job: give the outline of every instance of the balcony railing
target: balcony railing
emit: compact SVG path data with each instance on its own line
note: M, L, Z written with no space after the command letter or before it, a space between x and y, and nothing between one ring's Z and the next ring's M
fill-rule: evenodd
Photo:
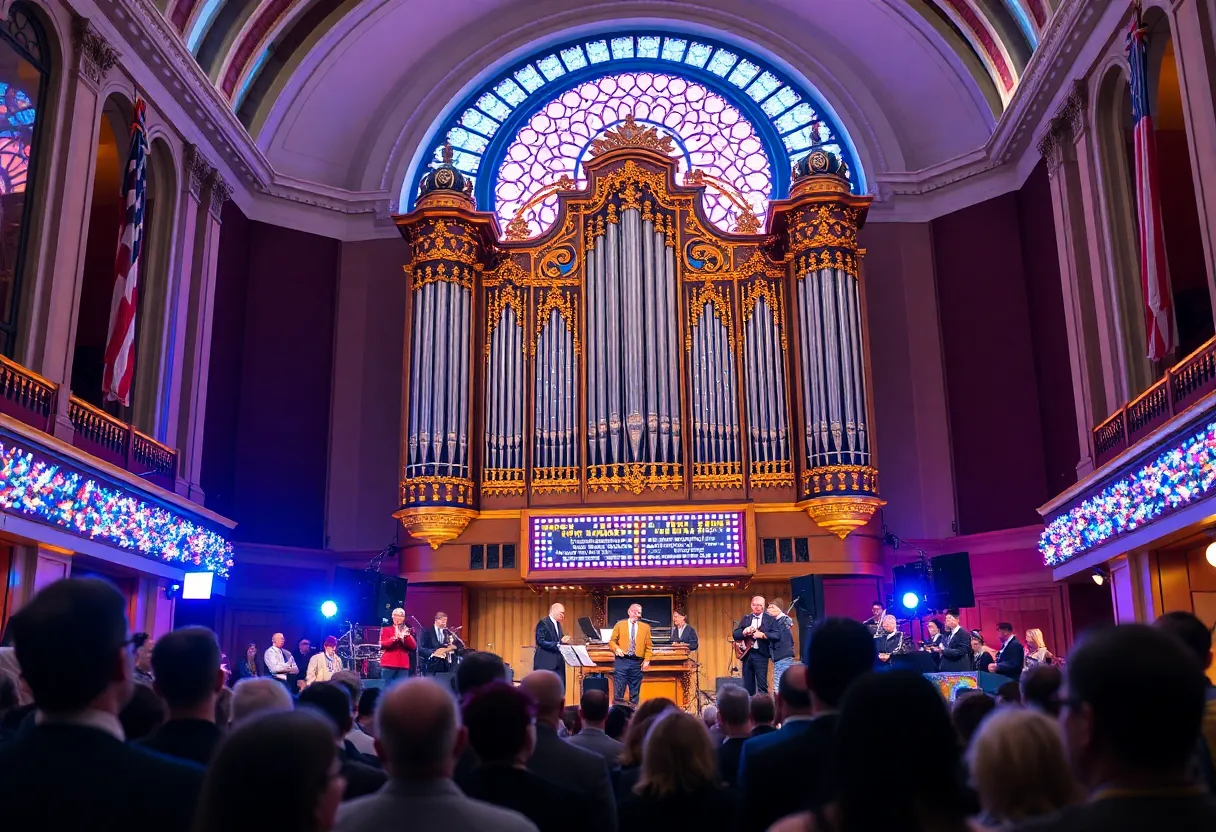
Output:
M1216 338L1213 338L1166 372L1165 376L1094 429L1092 433L1096 465L1103 465L1209 393L1216 392Z
M47 433L51 432L52 424L57 404L57 385L5 357L0 356L0 412Z

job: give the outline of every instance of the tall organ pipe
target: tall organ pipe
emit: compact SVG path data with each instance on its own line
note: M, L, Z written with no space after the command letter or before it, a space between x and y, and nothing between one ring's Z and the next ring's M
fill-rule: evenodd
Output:
M420 371L418 392L421 402L419 442L420 442L420 454L419 463L424 466L432 461L431 430L431 417L433 400L436 392L433 383L434 345L434 320L440 283L431 283L424 287L424 314L422 320L423 336L422 351L422 366Z
M645 322L645 350L641 356L645 359L646 377L646 430L648 438L646 456L650 462L657 461L656 452L658 445L659 417L658 412L656 364L653 348L657 335L655 293L657 279L654 258L654 244L653 221L647 218L642 225L642 287L643 295L642 310Z
M597 400L595 433L598 452L597 461L601 464L608 462L607 452L608 434L608 411L607 407L609 378L606 365L606 335L611 326L606 320L607 309L605 293L605 286L609 276L605 269L606 243L602 235L597 242L594 253L597 306L588 310L588 318L594 317L597 323L597 337L594 342L588 341L588 349L594 348L597 359L595 363L595 377L590 381L598 389Z
M410 388L410 414L408 448L408 465L416 464L419 458L418 453L419 414L420 406L420 383L419 368L421 359L422 327L422 304L426 285L412 292L412 303L413 307Z
M665 280L667 291L666 315L664 320L668 322L667 353L667 362L669 406L667 411L671 414L672 432L672 446L669 461L676 462L682 458L681 449L680 397L678 354L678 327L675 322L679 320L679 307L676 294L676 288L678 284L678 274L676 269L673 248L666 245L664 240L665 260Z
M766 459L763 443L760 438L761 433L758 403L758 375L759 364L756 354L757 348L756 337L757 325L760 308L758 303L745 327L744 345L746 382L746 397L748 428L752 460L760 461Z
M620 311L621 303L619 285L621 272L620 249L620 223L608 223L606 233L607 241L606 268L607 297L606 312L606 329L608 336L608 377L606 381L609 395L609 432L612 463L623 461L620 446L621 414L621 380L619 354L619 340L622 323Z
M623 268L626 295L628 300L626 323L632 327L644 325L641 309L641 280L639 234L640 212L635 207L621 211L621 223L624 235ZM631 461L641 461L640 445L644 430L643 403L642 338L632 337L626 339L627 348L626 359L627 378L626 397L627 425Z
M470 362L469 333L471 321L471 290L458 286L461 299L461 313L456 355L460 363L457 421L458 428L457 445L459 461L460 476L467 476L469 439L469 398Z
M599 247L593 237L594 229L592 220L588 244L594 247L586 251L586 335L585 342L587 346L588 368L586 389L587 393L586 424L587 459L589 464L595 464L595 452L597 436L599 384L594 375L597 369L597 362L590 359L597 357L596 346L599 340L599 333L597 315L601 305L598 295L599 290L596 251Z

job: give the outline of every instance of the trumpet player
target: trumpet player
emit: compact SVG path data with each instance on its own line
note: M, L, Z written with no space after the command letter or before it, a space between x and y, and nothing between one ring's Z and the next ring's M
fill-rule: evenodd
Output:
M392 611L392 625L381 628L379 641L382 649L381 666L381 676L387 686L399 677L409 675L410 665L410 652L417 649L417 644L411 629L405 624L406 614L404 608L397 608Z

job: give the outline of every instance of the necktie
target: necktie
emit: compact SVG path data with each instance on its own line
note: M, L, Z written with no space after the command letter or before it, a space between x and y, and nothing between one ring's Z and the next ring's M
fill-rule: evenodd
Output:
M629 654L633 655L636 651L636 622L630 622L630 635Z

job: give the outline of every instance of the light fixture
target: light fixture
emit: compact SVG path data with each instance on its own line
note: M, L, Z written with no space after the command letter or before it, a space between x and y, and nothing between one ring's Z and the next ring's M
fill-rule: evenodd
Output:
M902 597L902 602L904 607L910 610L915 609L919 603L919 599L915 592L906 592Z
M1216 567L1216 541L1214 541L1206 547L1206 552L1205 554L1207 562L1214 567Z
M326 600L321 605L320 610L323 616L327 618L333 618L338 613L338 605L332 600Z
M1095 584L1099 586L1103 586L1106 580L1106 575L1101 567L1095 567L1091 575L1091 577Z

